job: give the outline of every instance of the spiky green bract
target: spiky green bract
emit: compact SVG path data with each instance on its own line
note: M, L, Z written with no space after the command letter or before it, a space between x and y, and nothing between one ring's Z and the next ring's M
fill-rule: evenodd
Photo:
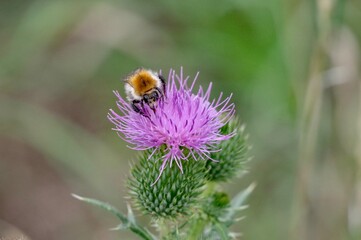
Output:
M230 134L233 132L236 134L231 138L221 142L217 147L216 151L211 154L211 158L218 161L206 161L206 168L209 170L206 176L209 181L213 181L218 182L223 181L227 181L237 175L240 171L244 170L244 164L248 159L248 153L249 147L247 141L247 136L244 131L244 126L239 123L238 119L234 118L228 123L220 129L221 134Z
M230 232L230 226L236 222L241 220L244 218L237 218L238 213L248 207L244 204L246 200L255 188L255 184L253 182L249 187L244 190L240 191L230 202L228 195L224 192L216 192L208 198L204 210L210 220L208 226L205 227L202 233L202 239L231 239L240 234Z
M130 191L132 197L135 201L135 205L143 212L150 215L155 218L175 218L180 215L187 215L194 208L194 204L198 202L202 188L205 183L205 178L206 170L204 161L196 161L190 158L186 161L182 161L183 169L183 174L179 169L176 164L167 167L157 181L156 180L159 175L159 170L161 166L163 153L160 150L149 159L150 151L147 151L141 156L140 161L131 171L132 176L129 181Z
M228 237L229 231L227 227L223 223L219 217L225 214L230 205L230 199L227 193L223 192L219 192L217 191L208 197L203 207L203 212L207 215L208 225L204 228L203 233L203 239L229 239Z
M229 196L224 192L215 192L210 196L208 197L203 208L204 211L209 217L217 219L217 217L222 215L227 207L229 206L230 202Z

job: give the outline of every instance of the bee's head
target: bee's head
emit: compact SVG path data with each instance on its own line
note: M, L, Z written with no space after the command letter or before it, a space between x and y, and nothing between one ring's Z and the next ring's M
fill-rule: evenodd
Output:
M153 110L156 106L156 104L160 96L159 95L157 91L154 91L148 94L145 94L143 97L145 103L148 104Z

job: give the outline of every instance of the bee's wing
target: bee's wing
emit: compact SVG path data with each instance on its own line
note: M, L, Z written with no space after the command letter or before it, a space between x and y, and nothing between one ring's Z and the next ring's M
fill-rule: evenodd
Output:
M162 75L158 74L158 76L162 83L162 89L164 95L166 91L166 83L165 79Z

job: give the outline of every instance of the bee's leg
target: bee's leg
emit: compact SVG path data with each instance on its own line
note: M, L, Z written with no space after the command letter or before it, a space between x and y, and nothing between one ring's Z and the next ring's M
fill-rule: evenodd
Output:
M155 89L157 90L155 95L154 93L152 96L153 98L157 98L154 100L158 100L162 95L162 93L161 88L160 90L157 86Z
M161 88L160 90L157 86L156 89L155 87L156 91L152 96L154 101L162 100L164 99L164 95L161 90Z
M140 101L141 109L142 109L139 113L143 115L145 117L150 118L150 116L148 110L146 109L144 103L145 105L145 101L141 100L143 101Z
M142 103L143 103L142 101L138 100L133 100L131 104L133 110L138 113L142 113L142 111L137 105L137 104ZM142 106L143 108L143 105Z
M155 91L150 94L149 93L149 97L146 103L148 104L151 109L155 112L155 110L157 106L159 101L158 100L160 99L161 95L160 96L161 92L160 93L159 88L156 88Z
M144 101L140 101L141 107L143 111L145 109L144 105Z

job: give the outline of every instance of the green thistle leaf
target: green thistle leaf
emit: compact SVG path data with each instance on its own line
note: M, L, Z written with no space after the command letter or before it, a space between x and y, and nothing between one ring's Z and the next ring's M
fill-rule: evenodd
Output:
M205 184L205 178L206 170L204 161L196 161L193 159L188 159L188 161L182 161L183 171L183 175L175 163L171 166L167 166L162 174L156 183L155 182L159 174L163 154L160 150L148 160L150 152L148 151L141 156L140 163L134 167L131 172L132 176L129 181L129 185L131 196L135 201L135 205L143 212L150 215L155 218L175 218L180 215L185 215L189 214L197 202L200 195L202 186Z
M253 191L255 189L256 185L255 183L251 183L246 189L239 192L232 200L224 215L220 217L221 221L225 223L230 226L232 224L236 221L236 214L249 206L245 205L244 204L244 203Z
M220 182L223 181L227 181L234 177L238 174L244 169L244 164L249 160L248 153L249 148L247 141L248 136L244 133L244 125L240 126L238 119L233 119L227 124L221 128L221 134L225 135L230 133L235 132L235 136L228 140L223 141L217 148L216 150L220 150L211 154L211 158L217 160L218 162L211 161L207 161L206 166L209 170L206 177L210 181Z
M150 233L147 229L137 224L131 209L129 205L128 208L128 216L126 216L113 206L109 204L95 199L83 197L75 194L72 194L73 197L81 201L83 201L95 206L99 207L111 213L117 217L121 222L117 227L112 230L122 230L129 229L133 232L141 237L146 240L156 240L157 238Z

